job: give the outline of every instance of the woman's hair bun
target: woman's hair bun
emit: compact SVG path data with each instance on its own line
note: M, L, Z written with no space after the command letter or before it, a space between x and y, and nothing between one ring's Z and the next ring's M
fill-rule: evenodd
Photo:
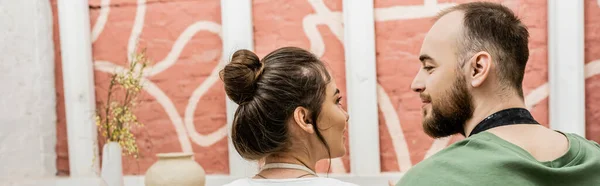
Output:
M236 103L241 105L252 100L257 88L257 81L263 71L263 65L256 54L248 50L243 49L235 52L232 57L230 63L226 65L220 73L221 79L223 80L226 92L230 99Z

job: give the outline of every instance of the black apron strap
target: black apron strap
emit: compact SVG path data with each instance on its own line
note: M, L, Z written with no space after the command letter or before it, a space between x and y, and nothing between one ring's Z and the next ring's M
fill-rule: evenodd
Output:
M470 136L474 135L492 128L509 125L522 124L539 124L532 116L530 112L523 108L509 108L511 109L506 109L495 113L487 117L478 124L469 135Z

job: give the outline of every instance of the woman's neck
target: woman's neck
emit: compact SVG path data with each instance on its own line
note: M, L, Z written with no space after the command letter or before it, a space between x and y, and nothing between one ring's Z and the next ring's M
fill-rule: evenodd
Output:
M264 164L277 163L284 163L295 164L305 166L310 169L314 171L315 171L315 166L318 159L314 158L312 158L308 155L302 155L294 153L282 153L280 154L272 155L265 158L264 162L266 163Z
M265 164L283 163L299 165L304 166L311 170L315 173L315 165L318 159L312 158L308 155L302 155L295 153L282 153L278 154L269 156L264 159ZM259 178L266 179L276 179L297 178L314 177L317 175L313 175L313 173L297 169L282 168L278 169L268 169L262 170L253 178L257 179Z

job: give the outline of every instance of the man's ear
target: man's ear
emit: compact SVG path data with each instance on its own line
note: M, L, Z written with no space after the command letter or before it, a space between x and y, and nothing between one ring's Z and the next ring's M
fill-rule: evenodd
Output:
M311 134L315 133L314 125L313 120L312 122L310 118L310 114L309 110L303 107L297 107L294 111L294 113L293 114L295 123L303 130Z
M482 85L485 81L491 72L491 68L493 64L492 58L491 55L487 52L483 51L475 54L468 62L470 66L470 75L472 80L471 81L471 86L476 87L478 87Z

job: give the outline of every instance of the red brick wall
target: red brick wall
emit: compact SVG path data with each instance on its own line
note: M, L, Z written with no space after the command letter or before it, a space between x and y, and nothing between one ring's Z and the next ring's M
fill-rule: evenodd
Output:
M145 12L140 14L144 21L139 23L139 48L147 48L148 57L157 65L149 70L156 72L163 64L163 71L147 77L148 82L141 98L142 102L136 112L140 120L145 126L134 131L141 154L139 159L124 157L123 166L125 174L144 174L147 168L156 161L155 153L178 152L188 149L194 152L196 160L203 165L208 174L225 174L229 173L227 143L224 127L226 122L225 109L225 94L220 81L207 80L221 60L220 13L220 0L210 0L208 1L148 1L145 6ZM107 64L102 67L111 70L118 66L124 67L127 63L127 48L132 34L135 23L137 10L141 12L143 8L137 6L135 2L112 0L104 27L93 44L93 60L96 65ZM58 171L61 175L68 174L68 154L66 140L66 130L64 118L64 102L62 96L63 88L60 67L60 57L57 57L57 71L58 123L57 128L58 134L57 157ZM103 101L106 97L106 89L110 73L96 66L95 77L97 101ZM101 19L100 0L90 0L90 28L103 27L95 24ZM197 100L191 95L201 95ZM172 64L166 64L170 61L176 61ZM183 132L178 133L176 128ZM187 123L190 127L185 127Z
M225 95L220 81L209 80L212 71L217 68L221 59L220 14L220 1L214 0L208 1L159 1L147 2L143 22L139 22L141 27L139 38L140 48L147 48L148 57L153 60L154 66L150 71L157 72L161 65L168 66L161 71L148 77L147 87L156 87L144 92L143 101L137 111L140 121L146 125L136 131L137 140L142 157L137 160L129 157L124 158L124 174L144 174L146 169L156 161L155 153L186 151L186 147L193 151L196 159L205 169L207 173L228 173L227 140L223 134L204 144L196 141L192 135L208 136L220 133L226 122L225 109ZM116 65L126 66L127 46L133 44L130 39L136 25L136 15L143 9L133 4L128 4L124 1L110 3L119 6L111 7L107 23L97 40L93 45L93 57L95 61L109 61ZM105 99L103 88L107 86L109 74L97 70L95 76L97 100ZM100 9L91 9L91 24L94 25L100 14ZM204 87L206 91L197 101L191 96ZM216 32L207 31L204 27L213 28L205 25L215 25ZM184 136L182 141L177 136ZM91 4L99 2L91 0ZM175 62L167 65L170 60Z
M69 166L68 147L66 127L65 107L64 98L64 89L62 76L61 53L59 33L59 29L57 9L57 0L50 0L53 14L53 35L55 55L55 74L56 96L57 104L56 108L57 112L57 127L56 131L57 137L57 144L55 149L57 154L57 175L62 176L69 175Z
M600 89L600 64L600 0L585 0L585 53L586 75L586 87L586 137L600 143L600 94L597 93Z
M219 68L222 55L233 51L222 52L220 32L220 0L192 1L170 1L148 0L144 9L131 0L112 0L105 24L93 44L93 58L96 64L95 79L97 101L105 100L108 71L117 67L126 65L128 47L134 27L139 29L140 47L147 48L148 55L155 65L147 79L149 83L142 96L143 102L136 112L145 126L134 131L142 155L138 160L128 157L124 158L124 174L143 174L156 159L154 154L164 152L177 152L189 150L195 153L196 160L211 174L225 174L229 173L227 142L225 135L225 95L220 81L214 79L214 70ZM380 115L379 119L382 172L392 172L406 170L434 152L462 138L458 136L435 141L421 132L419 98L408 88L419 65L417 57L423 37L433 23L432 17L440 9L456 3L470 2L467 0L440 0L434 4L424 5L424 0L375 0L377 71ZM285 46L297 46L313 51L326 62L342 92L346 92L345 77L342 12L342 0L307 1L301 0L289 1L253 0L253 17L255 50L260 58L277 48ZM529 28L530 36L530 58L525 77L524 87L526 99L533 102L532 112L539 122L548 125L548 105L546 96L537 97L531 93L535 91L546 92L547 74L547 0L495 0L506 5L515 11ZM55 16L56 81L57 89L57 165L59 175L68 175L68 158L58 26L57 17ZM595 30L600 30L600 6L598 0L586 0L585 18L586 34L586 72L598 74L600 67L593 68L592 64L600 64L600 36ZM600 142L600 99L593 91L600 90L600 75L586 78L587 137ZM90 0L90 28L99 28L104 15L99 0ZM332 161L332 172L348 172L350 168L350 154ZM321 172L326 171L327 161L319 162L318 168ZM143 15L143 22L136 23L136 13ZM410 5L420 11L411 12L407 9ZM56 16L56 0L52 0L53 10Z

